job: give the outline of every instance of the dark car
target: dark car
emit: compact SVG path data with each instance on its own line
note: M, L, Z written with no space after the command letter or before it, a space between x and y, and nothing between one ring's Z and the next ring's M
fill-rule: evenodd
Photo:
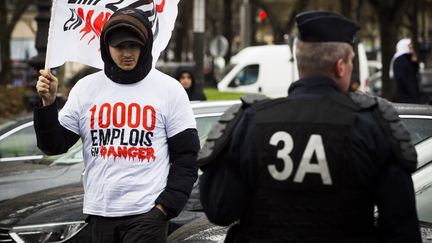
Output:
M54 156L46 156L37 148L35 132L33 126L33 119L31 115L27 115L16 119L12 119L0 126L0 201L12 198L32 192L68 184L80 181L83 168L82 159L74 159L74 156L66 156L62 155ZM76 144L73 148L71 148L68 154L76 154L80 148L80 144Z
M18 118L12 119L7 122L0 125L0 163L6 162L21 161L31 161L40 160L43 156L42 152L37 148L35 134L33 126L33 117L29 115L25 115Z
M26 170L18 171L7 176L1 176L0 181L8 179L9 183L0 184L0 190L15 187L20 190L30 190L26 194L0 202L0 242L91 242L91 235L85 221L87 216L82 213L83 189L80 177L84 169L80 142L65 154L57 157L54 161L46 163L50 166L41 166L38 173L55 178L70 179L69 183L59 184L55 187L44 190L35 189L31 184L36 184L37 178L26 178ZM205 102L193 103L192 106L197 123L197 127L201 143L205 141L207 135L213 125L227 108L240 101L211 101ZM179 216L171 220L169 226L169 233L188 222L203 215L202 209L199 201L198 186L196 182L191 196L186 206ZM69 168L65 171L74 171L78 173L55 173L56 166ZM42 164L42 159L37 162L33 161L27 161L29 165L36 164ZM44 182L49 182L49 178L42 176ZM56 179L51 179L53 185ZM9 186L12 182L16 186Z

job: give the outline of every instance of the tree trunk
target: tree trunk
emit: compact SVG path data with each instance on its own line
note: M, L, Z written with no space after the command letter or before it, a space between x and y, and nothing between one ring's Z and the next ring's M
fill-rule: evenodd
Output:
M341 0L340 1L341 14L346 17L351 19L355 19L353 17L352 7L352 3L351 1Z
M395 51L395 47L397 42L398 33L402 20L406 13L407 7L409 2L404 0L369 0L369 2L374 8L379 21L379 26L381 41L382 63L382 96L387 99L391 99L393 97L394 89L394 82L389 77L389 66L393 55Z
M11 37L10 33L0 33L0 49L1 57L0 55L1 61L1 70L0 83L3 84L7 84L12 83L11 61L10 58L10 41Z
M419 45L418 41L419 33L418 21L419 11L419 1L417 0L413 0L411 3L412 11L410 15L411 29L412 37L411 37L413 44L414 49L416 54L417 54L417 57L421 57L419 55Z
M9 11L5 0L0 0L0 54L1 62L0 83L12 83L12 65L10 57L11 53L10 44L12 32L16 24L20 18L27 8L34 0L21 0L16 2L16 5L13 6L12 13L7 13L11 11Z
M174 54L174 61L182 61L182 54L188 51L186 47L187 44L190 40L188 31L192 29L191 20L193 15L191 14L192 4L193 1L180 1L179 6L179 10L175 30L174 28L175 33L173 41L175 41Z
M291 13L290 17L285 25L285 32L287 33L291 33L295 25L295 19L296 15L305 10L309 4L310 0L297 0L297 1Z
M0 26L0 60L1 64L0 73L0 84L10 83L12 78L12 76L10 70L10 38L11 38L9 29L7 25L4 25ZM6 1L0 1L0 22L3 23L7 23L7 16Z
M381 35L381 40L380 45L381 43L382 61L382 83L383 81L382 90L382 96L385 98L390 100L393 96L394 90L394 82L390 79L389 75L390 63L393 55L395 51L395 47L397 42L397 37L398 29L396 25L393 25L392 21L385 18L380 18L379 26Z

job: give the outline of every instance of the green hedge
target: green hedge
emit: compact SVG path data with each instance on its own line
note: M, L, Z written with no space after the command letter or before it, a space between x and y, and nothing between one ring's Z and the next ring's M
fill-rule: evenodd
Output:
M220 92L215 88L206 88L205 87L204 92L207 98L207 100L236 100L245 95L245 93L226 92Z
M0 85L0 123L10 118L26 112L26 107L24 101L24 97L27 91L24 87L17 88L13 88L7 87L3 85Z

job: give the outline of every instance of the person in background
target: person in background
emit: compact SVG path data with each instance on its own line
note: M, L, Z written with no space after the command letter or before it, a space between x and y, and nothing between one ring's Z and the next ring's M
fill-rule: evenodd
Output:
M396 90L392 101L400 103L420 103L421 98L420 94L419 85L419 65L416 53L415 53L412 42L410 39L405 38L400 40L397 44L396 48L396 52L393 57L391 61L390 68L390 76L395 82L396 86Z
M197 177L196 155L200 147L194 116L187 96L180 84L174 79L152 67L152 55L153 37L151 25L143 11L132 8L123 8L114 13L103 27L100 39L100 49L104 66L103 70L82 78L73 86L66 103L59 113L55 107L58 79L48 70L41 70L36 86L41 101L34 111L34 123L38 146L43 152L49 155L64 153L81 138L85 169L83 176L84 195L83 212L89 216L87 220L91 226L92 242L97 243L166 242L169 219L175 217L181 212L187 201Z
M330 12L312 11L296 15L296 22L300 34L296 54L300 79L290 86L287 97L253 102L252 98L244 97L241 105L230 108L213 128L198 156L198 163L203 173L199 178L201 202L209 221L219 225L231 225L225 240L227 242L243 242L266 243L279 242L324 243L420 243L421 239L415 201L415 196L411 174L417 167L417 155L409 134L391 104L386 100L359 92L348 92L353 66L354 52L352 46L355 35L359 28L354 22L342 16Z
M206 100L206 97L201 87L196 84L196 82L195 78L193 74L190 70L186 69L182 69L177 73L176 78L181 84L185 90L188 96L190 101L202 101Z

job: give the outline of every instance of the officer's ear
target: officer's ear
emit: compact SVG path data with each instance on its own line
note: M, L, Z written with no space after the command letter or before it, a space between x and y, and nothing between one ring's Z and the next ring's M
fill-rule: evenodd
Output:
M344 74L346 71L346 67L347 63L342 59L344 58L339 58L341 59L338 59L336 63L335 74L336 78L341 78Z

